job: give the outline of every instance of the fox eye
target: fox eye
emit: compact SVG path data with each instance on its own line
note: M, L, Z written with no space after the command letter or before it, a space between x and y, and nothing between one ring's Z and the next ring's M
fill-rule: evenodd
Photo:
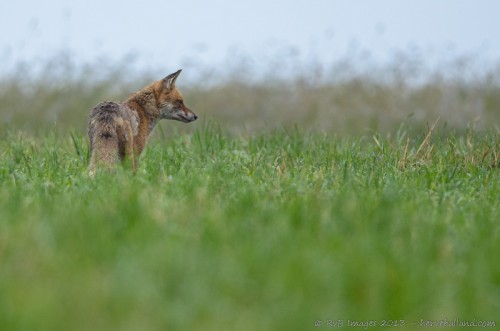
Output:
M177 100L177 104L179 105L183 105L183 100Z

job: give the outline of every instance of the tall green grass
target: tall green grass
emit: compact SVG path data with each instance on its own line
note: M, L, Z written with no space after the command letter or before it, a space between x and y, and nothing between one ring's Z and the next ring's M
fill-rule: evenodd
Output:
M235 70L222 78L207 74L191 80L188 73L177 81L187 103L201 118L193 124L161 123L154 133L135 176L120 166L112 173L100 173L93 181L87 176L88 150L85 128L89 109L103 100L123 100L130 93L170 72L131 74L127 65L96 64L79 68L65 57L49 62L37 77L21 70L0 78L0 330L302 330L331 328L328 323L367 322L401 324L408 330L418 330L425 321L500 321L500 268L496 258L500 249L499 204L500 188L500 77L498 66L475 72L462 62L431 73L411 58L382 67L358 71L346 61L329 68L306 67L292 78L271 72L258 78L248 77L251 70Z
M276 129L265 133L233 136L217 125L193 123L193 133L162 136L159 130L146 150L136 176L121 168L90 180L87 175L88 150L85 137L76 131L71 134L52 131L40 138L17 131L3 132L0 148L0 330L307 330L327 328L328 320L361 321L405 320L407 330L417 330L422 320L452 319L500 322L500 266L497 259L500 248L500 217L499 134L494 131L439 135L440 124L412 136L403 128L390 136L383 134L350 138L291 128ZM313 326L320 319L322 327Z
M254 68L238 67L215 70L211 68L185 68L178 82L187 104L203 119L215 120L226 130L234 134L266 132L283 127L292 128L296 123L304 130L343 134L365 134L373 131L386 133L396 131L403 120L409 124L407 128L411 134L425 130L427 124L439 117L452 129L464 132L470 124L478 130L498 129L500 121L500 65L479 65L469 60L458 59L436 69L431 69L417 58L408 55L400 57L385 65L367 65L361 70L355 60L347 60L327 66L296 64L292 75L271 71L257 75ZM85 132L89 110L103 100L125 100L131 93L179 68L160 68L154 73L138 72L126 64L109 62L78 65L63 54L41 66L37 75L22 67L0 78L0 131L16 128L41 134L56 127L61 133L70 131ZM161 123L168 135L172 126L182 132L192 132L192 126Z

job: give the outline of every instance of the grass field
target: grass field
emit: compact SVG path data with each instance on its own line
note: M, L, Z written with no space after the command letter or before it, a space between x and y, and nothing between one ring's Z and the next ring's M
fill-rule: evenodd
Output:
M250 70L235 69L223 78L203 73L189 81L190 68L186 68L178 82L187 103L201 119L189 125L164 120L154 132L136 176L120 167L113 173L102 173L92 180L87 177L88 149L85 131L89 109L103 100L124 100L128 94L174 70L152 74L132 73L124 66L102 62L78 69L69 58L55 58L36 76L30 76L27 66L0 78L0 330L316 330L337 328L390 329L421 330L445 321L500 323L500 121L500 65L478 70L462 60L435 73L425 69L416 57L384 67L358 71L348 60L330 68L300 66L296 77L284 77L275 72L256 79Z
M303 131L299 128L277 129L265 133L233 136L213 124L194 123L192 132L166 138L156 131L135 177L123 169L89 180L86 174L88 156L86 138L80 133L64 134L53 131L37 138L19 131L4 132L0 145L0 330L302 330L327 329L329 319L346 329L348 323L373 321L379 325L403 325L406 330L420 330L422 321L494 321L500 324L500 265L497 258L500 251L500 139L497 131L437 134L440 126L409 136L403 128L390 136L381 135L349 137Z

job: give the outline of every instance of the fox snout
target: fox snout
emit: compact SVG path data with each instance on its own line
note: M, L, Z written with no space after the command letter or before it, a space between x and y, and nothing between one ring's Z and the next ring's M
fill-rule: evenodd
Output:
M186 123L192 122L196 120L198 118L196 114L190 110L188 109L186 109L182 114L181 112L180 116L183 120L182 121Z
M177 102L177 105L168 104L160 108L160 112L161 118L180 121L185 123L189 123L194 121L199 117L181 102Z

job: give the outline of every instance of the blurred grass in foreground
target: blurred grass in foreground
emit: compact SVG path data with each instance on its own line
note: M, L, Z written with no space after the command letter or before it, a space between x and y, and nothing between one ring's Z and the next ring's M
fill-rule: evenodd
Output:
M86 175L87 161L85 136L53 132L37 139L18 132L6 133L0 143L0 330L313 330L315 320L367 321L405 320L407 330L418 330L421 319L494 321L500 308L500 269L496 252L500 252L499 174L500 150L498 133L468 131L465 135L432 141L432 130L418 138L410 138L403 129L390 139L377 135L367 138L338 138L316 133L306 134L299 129L284 129L247 137L231 137L213 125L149 146L136 176L121 170L89 180Z
M330 133L355 134L377 131L383 133L395 131L402 121L406 121L410 130L422 131L428 123L439 117L451 129L461 131L472 125L478 131L500 126L500 66L480 67L469 60L457 59L437 69L428 69L420 60L409 56L396 57L393 63L369 66L361 70L349 60L337 62L328 67L315 65L303 66L287 79L281 72L270 70L256 78L251 68L229 67L225 73L211 68L191 68L198 73L196 78L187 66L178 82L187 103L200 117L202 121L215 120L226 130L236 134L268 131L274 128L291 127L296 124L305 130L319 130ZM64 132L70 130L85 131L88 113L93 106L104 100L124 100L128 95L154 80L159 79L177 68L163 68L153 73L136 73L123 62L112 64L105 62L78 66L63 54L47 62L36 76L30 75L28 67L21 67L12 74L0 78L0 127L35 132L57 129ZM167 136L173 126L176 130L192 132L194 127L172 122L161 124Z

